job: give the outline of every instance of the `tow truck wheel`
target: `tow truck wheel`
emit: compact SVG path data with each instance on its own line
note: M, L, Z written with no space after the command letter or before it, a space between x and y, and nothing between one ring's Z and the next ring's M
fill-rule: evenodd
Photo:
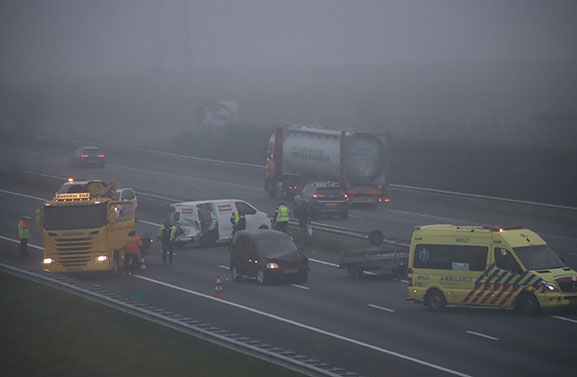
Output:
M114 252L114 253L111 271L112 276L119 276L121 271L120 270L120 265L119 256L118 252Z
M519 295L516 301L515 309L519 312L524 315L534 315L540 312L541 308L535 296L530 293L526 293Z
M437 289L432 289L426 294L425 299L425 305L429 307L432 311L437 312L443 311L446 307L446 300L442 293Z

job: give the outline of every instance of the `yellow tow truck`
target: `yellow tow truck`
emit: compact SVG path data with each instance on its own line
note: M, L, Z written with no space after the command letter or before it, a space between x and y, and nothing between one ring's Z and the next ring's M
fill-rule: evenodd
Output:
M101 181L89 181L75 186L74 192L57 193L53 199L45 202L40 209L36 211L36 225L43 229L44 253L43 265L45 270L57 272L108 271L115 275L119 274L124 261L124 252L123 247L128 243L134 241L136 234L133 201L117 201L115 183L109 185Z

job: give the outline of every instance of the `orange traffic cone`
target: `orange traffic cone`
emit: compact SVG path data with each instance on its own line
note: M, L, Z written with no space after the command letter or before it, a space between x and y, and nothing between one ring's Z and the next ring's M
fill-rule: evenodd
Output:
M221 283L220 275L218 273L216 279L216 284L214 294L215 297L219 297L223 296L223 291Z
M141 257L140 260L140 265L139 274L145 276L147 275L146 267L144 257Z

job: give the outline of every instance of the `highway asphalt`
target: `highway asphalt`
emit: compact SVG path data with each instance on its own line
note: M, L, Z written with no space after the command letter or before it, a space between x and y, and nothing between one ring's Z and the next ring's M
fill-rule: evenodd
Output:
M577 329L577 314L549 313L533 317L523 317L509 310L453 308L443 313L432 313L422 306L403 300L408 296L406 284L391 277L366 276L356 281L334 266L335 255L323 250L305 250L312 260L309 282L297 285L277 284L261 287L253 281L232 282L228 270L228 255L226 246L203 249L178 250L173 265L163 266L156 245L147 259L148 276L112 279L97 275L78 275L78 277L128 296L141 289L147 302L274 344L371 376L469 375L474 376L564 376L577 374L577 363L574 358ZM74 169L69 167L67 158L70 151L47 146L41 149L12 144L0 144L0 161L17 161L21 168L62 176L80 176L119 181L122 185L171 197L191 199L236 197L248 201L270 214L279 201L267 198L256 172L242 168L220 170L208 164L204 166L189 165L164 159L148 161L125 152L117 159L113 151L107 151L108 165L103 169ZM413 226L434 223L529 223L529 227L541 233L572 266L576 265L577 242L574 225L549 223L540 220L511 218L463 209L446 208L395 201L388 209L353 209L348 220L324 219L320 221L359 230L381 229L388 237L407 241ZM0 182L0 237L2 257L14 257L18 251L15 243L17 216L21 213L32 214L41 204L40 199L53 195L52 187L28 187ZM155 234L162 215L144 210L137 226L139 233ZM224 297L219 301L212 297L217 273L223 278ZM33 227L33 244L41 246L41 233ZM40 266L40 251L36 251L29 262Z

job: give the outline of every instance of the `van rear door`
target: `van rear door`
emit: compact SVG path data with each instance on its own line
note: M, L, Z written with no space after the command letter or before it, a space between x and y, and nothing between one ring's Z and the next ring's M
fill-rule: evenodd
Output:
M232 214L236 209L234 206L233 202L216 202L215 205L216 212L218 219L218 226L219 240L226 240L231 238L232 232L232 224L230 221Z

